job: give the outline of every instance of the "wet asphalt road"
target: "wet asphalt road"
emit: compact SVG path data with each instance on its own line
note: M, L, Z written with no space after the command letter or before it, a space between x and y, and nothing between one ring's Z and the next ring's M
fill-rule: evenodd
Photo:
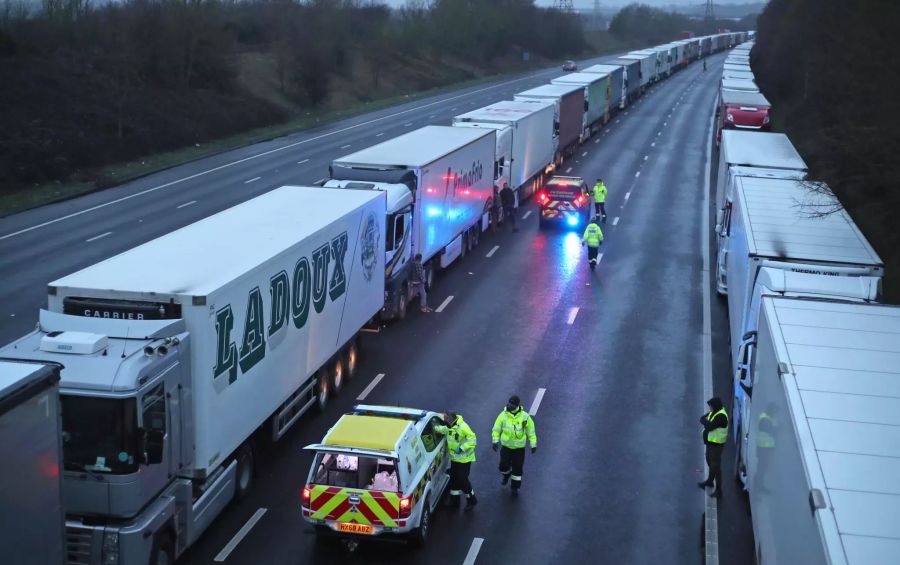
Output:
M322 415L306 415L280 443L261 455L259 474L248 498L229 507L179 563L209 564L260 507L267 511L224 561L231 564L374 563L464 563L475 538L482 540L476 563L700 563L703 495L695 485L703 473L697 407L702 405L701 312L701 207L710 118L722 56L715 56L705 74L697 63L660 84L609 123L607 130L585 144L562 169L591 181L601 175L610 189L602 259L596 273L590 274L578 234L561 230L539 231L533 202L520 208L520 232L486 235L474 253L442 273L429 300L434 307L453 297L442 313L415 314L378 334L365 334L361 373ZM317 542L299 516L299 499L312 458L301 447L317 442L379 372L386 375L364 401L461 412L480 438L471 478L481 504L471 512L438 510L427 547L417 551L397 544L365 544L352 554L339 544ZM165 188L0 242L1 271L27 273L22 277L2 277L0 292L5 309L0 338L6 342L31 327L49 280L280 185L313 181L323 176L322 162L377 141L377 122L343 133L324 144L316 140L180 183L177 197ZM515 500L500 486L496 455L490 449L490 427L510 394L517 393L529 409L540 389L546 390L535 417L540 446L536 455L527 455L522 495ZM2 235L193 174L189 171L171 171L146 182L3 219ZM731 487L720 507L722 563L750 563L749 520L738 493ZM725 310L713 294L715 391L728 398ZM560 73L550 70L544 75L464 99L471 109L506 97ZM220 157L224 164L322 134L306 134ZM469 109L444 102L436 122ZM392 117L388 137L413 127ZM307 171L298 162L314 158L319 168ZM422 107L413 113L426 121L429 110ZM93 245L84 241L111 230Z

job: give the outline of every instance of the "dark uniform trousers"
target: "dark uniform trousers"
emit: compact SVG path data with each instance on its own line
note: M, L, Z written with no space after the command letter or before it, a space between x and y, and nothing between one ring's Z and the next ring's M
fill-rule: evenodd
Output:
M450 468L450 477L449 486L451 495L465 494L467 497L473 495L473 490L469 479L469 475L471 466L471 462L464 463L451 461Z
M513 489L518 489L521 485L525 455L525 447L513 449L507 447L501 446L500 451L500 458L499 469L502 475L511 477L511 485Z

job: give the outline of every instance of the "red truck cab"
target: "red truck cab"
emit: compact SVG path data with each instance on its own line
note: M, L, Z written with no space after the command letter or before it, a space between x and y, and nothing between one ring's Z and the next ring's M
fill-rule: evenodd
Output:
M765 131L770 129L771 121L771 106L768 100L760 93L723 90L720 105L718 112L717 145L721 140L721 131L726 128L733 129L760 130Z

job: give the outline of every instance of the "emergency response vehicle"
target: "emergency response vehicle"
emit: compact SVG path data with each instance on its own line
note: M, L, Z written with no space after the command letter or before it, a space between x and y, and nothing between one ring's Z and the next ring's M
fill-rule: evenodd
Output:
M590 198L587 185L580 177L553 176L539 192L537 198L540 207L539 226L543 228L553 223L560 223L568 227L576 227L586 225L590 217Z
M345 539L352 551L361 539L397 537L407 537L413 545L421 545L428 536L431 514L438 504L449 481L449 454L445 437L434 432L434 426L442 424L442 416L437 413L418 409L364 405L356 405L351 413L343 415L327 433L321 443L309 445L304 448L315 452L315 457L302 493L302 517L307 522L313 524L317 534L336 535Z

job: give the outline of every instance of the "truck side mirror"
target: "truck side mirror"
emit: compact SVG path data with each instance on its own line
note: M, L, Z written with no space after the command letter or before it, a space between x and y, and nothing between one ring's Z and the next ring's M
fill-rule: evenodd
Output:
M164 438L164 434L162 431L148 430L146 431L145 448L146 455L145 462L149 465L158 464L162 462L163 458Z

